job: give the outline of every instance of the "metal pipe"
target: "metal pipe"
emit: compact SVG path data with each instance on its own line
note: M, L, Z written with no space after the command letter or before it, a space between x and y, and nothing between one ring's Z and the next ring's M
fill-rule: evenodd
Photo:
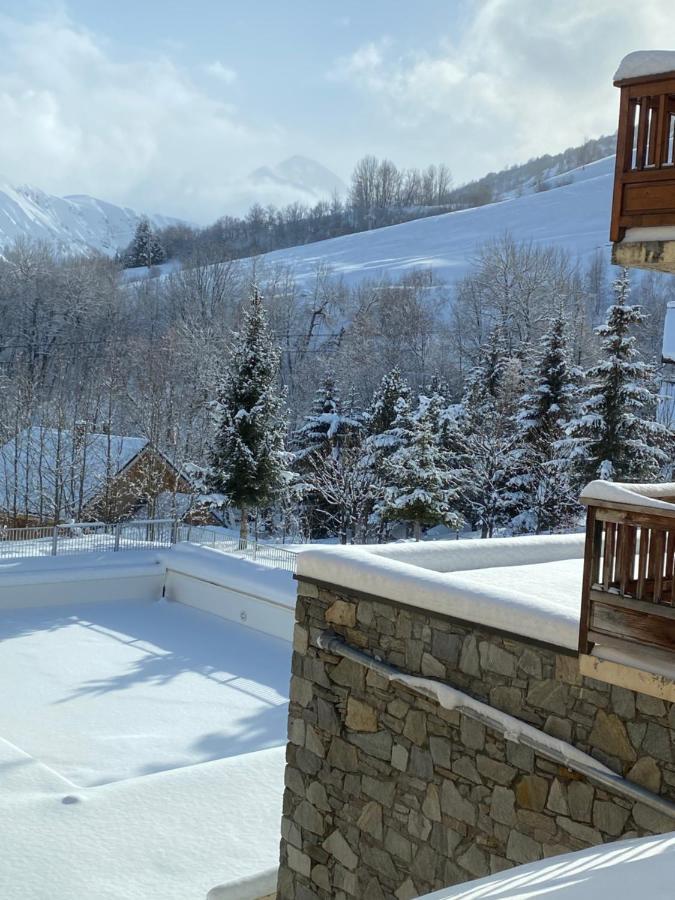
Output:
M451 706L461 714L474 719L498 733L507 740L528 746L541 756L582 774L595 784L647 806L675 820L675 804L647 790L600 766L597 761L569 743L556 738L554 743L546 733L506 713L499 711L499 716L493 716L475 707L480 702L453 687L453 692L467 701L464 705L460 702ZM329 653L347 658L381 675L389 681L400 685L426 699L432 699L442 704L436 692L436 686L452 687L429 678L414 676L423 685L412 685L406 680L408 676L399 669L348 644L340 636L324 630L317 638L317 646ZM555 745L568 746L571 752L568 756ZM507 725L509 720L513 722L512 730Z

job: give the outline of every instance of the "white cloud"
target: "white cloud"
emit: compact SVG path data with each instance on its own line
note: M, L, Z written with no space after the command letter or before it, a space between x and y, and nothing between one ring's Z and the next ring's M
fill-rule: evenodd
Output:
M618 95L610 80L621 57L633 48L672 46L675 42L675 16L663 0L642 0L638 8L632 0L568 0L564 3L543 3L539 0L483 0L472 5L473 17L459 39L447 34L434 51L402 52L392 40L364 44L336 64L329 76L349 83L373 101L373 113L397 129L400 149L410 155L415 147L436 148L433 158L448 160L461 177L473 177L493 168L582 142L583 138L615 131ZM390 155L396 159L396 139L392 137Z
M32 183L54 193L85 192L140 208L207 221L225 212L239 173L279 153L281 131L272 124L263 132L244 121L235 108L197 85L186 72L164 56L129 61L116 59L97 37L62 17L22 24L0 15L0 119L3 137L0 143L0 172L11 182ZM211 74L228 83L235 74L220 63L213 63Z
M237 74L235 70L226 66L219 61L213 61L204 67L206 73L228 85L234 83L237 78Z

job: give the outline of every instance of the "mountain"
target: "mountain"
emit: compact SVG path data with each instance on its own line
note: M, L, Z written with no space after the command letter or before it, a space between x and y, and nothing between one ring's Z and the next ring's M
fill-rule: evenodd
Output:
M315 160L296 154L273 167L261 167L250 173L249 180L258 193L267 190L272 195L282 194L288 197L296 195L295 199L305 202L315 202L321 199L329 199L335 192L343 196L347 191L347 186L337 175Z
M133 236L140 214L132 209L118 206L86 195L54 196L32 186L13 186L0 179L0 251L19 237L48 241L65 253L84 253L94 250L111 255L119 248L125 247ZM178 223L177 219L155 215L148 217L157 228Z
M468 274L475 254L482 244L507 232L518 241L532 242L536 245L555 245L582 261L589 261L599 250L609 258L610 245L608 240L614 166L613 155L541 181L520 196L474 208L416 220L396 225L271 252L256 258L256 265L289 266L299 283L311 281L318 267L325 267L352 286L364 280L384 277L399 278L412 269L431 268L438 277L451 284Z

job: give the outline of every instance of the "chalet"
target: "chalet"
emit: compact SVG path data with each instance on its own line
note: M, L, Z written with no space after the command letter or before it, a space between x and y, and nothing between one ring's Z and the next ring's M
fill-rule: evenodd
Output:
M143 437L90 432L83 425L71 430L31 426L0 447L0 521L9 526L49 524L70 520L115 522L135 516L162 516L195 519L202 522L210 520L208 511L200 516L193 511L196 490L189 480L166 456Z
M615 175L610 236L613 246L612 261L618 265L651 269L675 273L675 51L639 51L625 57L614 77L614 84L621 89Z

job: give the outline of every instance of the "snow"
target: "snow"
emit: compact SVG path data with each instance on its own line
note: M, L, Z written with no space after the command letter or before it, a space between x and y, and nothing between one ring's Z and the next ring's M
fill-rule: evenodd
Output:
M675 226L655 226L651 227L636 227L627 229L621 243L650 242L656 241L658 242L671 241L675 240Z
M0 179L0 249L4 248L20 237L46 241L53 244L60 250L70 253L82 253L95 250L111 255L118 249L129 245L141 215L129 208L122 207L85 195L75 195L64 197L50 195L38 188L27 186L16 187ZM155 228L179 223L178 219L154 215L149 217Z
M675 515L675 504L662 499L675 497L675 483L645 484L620 483L601 480L595 480L586 485L580 496L581 501L604 501L621 503L646 508L666 511Z
M551 189L471 209L426 218L378 229L271 252L254 258L256 266L289 267L302 287L315 279L317 268L327 267L332 274L353 287L365 279L399 278L415 269L428 269L451 285L470 274L474 255L486 241L502 237L507 232L517 241L531 242L536 246L554 245L587 263L601 250L609 261L610 245L608 240L615 157L610 156L549 180ZM240 261L240 265L251 266L253 259Z
M571 649L577 648L583 559L584 534L557 536L540 536L476 541L466 540L370 547L329 547L307 549L298 557L298 575L349 588L435 612Z
M675 301L670 301L667 305L664 326L662 349L662 362L675 362Z
M673 893L673 872L675 868L675 833L615 842L519 866L507 871L425 895L421 900L530 900L555 897L561 900L596 900L600 897L625 900L643 897L649 900L671 900Z
M57 900L89 896L102 900L146 900L151 897L203 900L210 888L267 872L277 864L291 644L174 602L138 602L94 603L3 612L0 618L0 683L13 685L0 706L0 766L3 770L3 790L0 799L0 896L40 900L49 884L49 896Z
M653 50L646 51L633 51L623 58L614 76L614 83L630 79L675 72L675 51Z

